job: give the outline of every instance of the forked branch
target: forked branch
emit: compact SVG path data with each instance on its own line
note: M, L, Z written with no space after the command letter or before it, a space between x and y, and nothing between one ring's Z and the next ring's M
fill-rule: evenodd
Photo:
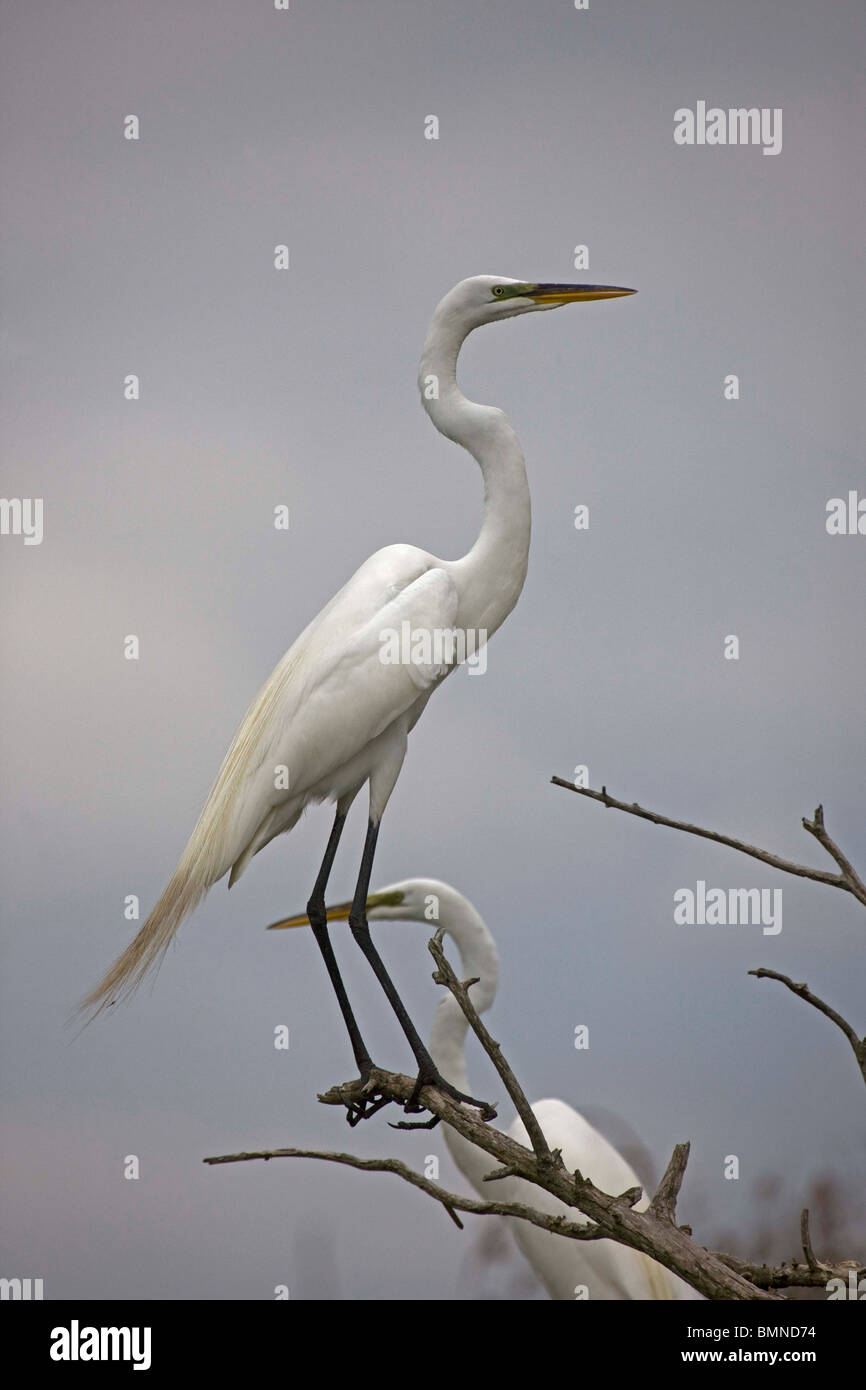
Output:
M550 779L552 783L603 805L662 826L725 845L762 862L777 870L841 889L851 894L866 907L866 886L846 857L825 830L822 806L817 806L813 821L802 818L803 827L818 841L839 867L839 873L834 873L791 861L742 840L648 810L635 802L627 803L610 796L603 785L600 791L576 786L573 782L555 776Z
M277 1158L310 1158L339 1163L364 1171L392 1173L440 1203L459 1226L458 1212L504 1216L525 1221L567 1239L586 1241L608 1238L652 1257L710 1299L763 1300L780 1298L778 1290L793 1284L821 1287L834 1275L845 1278L849 1267L793 1262L775 1269L749 1266L721 1252L709 1251L695 1242L688 1227L676 1225L676 1203L689 1155L688 1143L676 1146L658 1189L646 1211L634 1210L642 1192L635 1188L616 1196L602 1191L580 1173L567 1170L558 1151L551 1152L545 1140L537 1149L529 1149L482 1119L477 1112L430 1085L422 1091L423 1102L434 1117L448 1124L492 1158L496 1166L488 1178L516 1177L549 1193L561 1202L565 1211L555 1216L518 1201L479 1201L446 1190L396 1159L362 1159L347 1153L288 1148L223 1155L203 1160L211 1165ZM469 1024L495 1066L519 1112L534 1117L525 1096L499 1045L489 1035L470 1000L469 985L459 982L443 953L440 932L428 945L437 966L437 976L459 1002ZM365 1085L359 1080L336 1086L318 1098L323 1104L357 1108L371 1094L403 1106L414 1093L415 1081L408 1076L374 1069ZM564 1213L569 1209L585 1218L572 1220Z
M309 1158L342 1164L362 1171L393 1173L443 1206L457 1226L463 1226L457 1212L511 1217L576 1241L611 1239L654 1259L710 1299L763 1300L781 1298L780 1290L793 1287L826 1287L831 1278L846 1280L853 1269L861 1276L862 1264L852 1259L833 1264L818 1260L812 1247L807 1210L802 1213L800 1235L804 1259L777 1266L759 1265L697 1245L688 1226L676 1225L676 1205L689 1157L689 1143L676 1145L657 1191L645 1211L634 1210L643 1195L638 1187L616 1196L604 1193L578 1171L568 1172L557 1149L552 1152L526 1097L500 1047L482 1023L470 999L471 980L460 983L445 955L440 928L428 945L437 967L433 979L450 990L512 1099L532 1145L531 1150L495 1128L474 1110L429 1085L420 1094L432 1117L430 1125L443 1121L492 1158L496 1165L485 1177L491 1184L514 1177L546 1191L584 1219L572 1221L564 1212L553 1216L520 1201L481 1201L450 1192L395 1158L363 1159L347 1153L289 1148L221 1155L203 1160L211 1165L281 1158ZM602 787L600 793L554 777L553 783L628 814L725 845L781 871L847 891L866 907L866 886L845 855L826 832L822 807L801 823L835 861L837 874L790 861L743 841L616 800ZM415 1095L414 1079L374 1068L365 1084L358 1080L333 1087L318 1098L323 1104L345 1106L351 1115L370 1114L390 1102L403 1106ZM776 971L760 968L749 973L777 980L831 1020L845 1034L866 1081L866 1043L838 1013L808 989Z

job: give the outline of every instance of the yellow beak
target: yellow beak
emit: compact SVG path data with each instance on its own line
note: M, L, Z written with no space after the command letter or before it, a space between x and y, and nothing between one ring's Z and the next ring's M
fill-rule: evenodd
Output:
M637 293L633 289L613 286L595 285L539 284L525 295L538 303L555 305L568 303L606 299L625 296Z
M398 906L403 900L402 892L395 890L371 893L366 900L366 912L380 906ZM268 926L267 930L310 926L308 914L304 912L276 921ZM347 920L351 911L352 901L342 903L325 908L327 921Z
M304 912L277 921L269 925L268 930L309 926L310 924L308 914ZM351 909L351 901L326 908L326 916L328 921L347 920Z

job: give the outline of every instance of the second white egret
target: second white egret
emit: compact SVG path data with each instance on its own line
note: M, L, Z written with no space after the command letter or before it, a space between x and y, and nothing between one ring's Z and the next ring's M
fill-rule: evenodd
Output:
M702 1296L649 1256L607 1239L584 1244L515 1218L509 1218L517 1243L552 1299L567 1300L588 1296L591 1300L697 1300ZM469 996L479 1015L491 1007L497 992L499 961L493 935L471 902L453 887L438 880L417 878L395 883L369 894L366 905L368 920L417 921L442 930L455 941L460 957L459 979L476 979ZM578 1170L603 1191L616 1195L643 1184L621 1154L576 1109L558 1098L538 1100L532 1107L550 1148L561 1150L563 1162L570 1171ZM469 1024L453 995L445 991L436 1009L428 1049L435 1065L454 1087L466 1092L469 1085L465 1049ZM482 1180L495 1164L489 1155L446 1123L444 1130L446 1144L458 1168L485 1200L490 1198L490 1184ZM526 1179L511 1176L496 1181L496 1200L516 1202L581 1223L587 1219ZM522 1121L517 1117L506 1133L528 1149L532 1146ZM271 930L309 925L306 913L273 923ZM329 922L347 919L352 904L346 903L326 909ZM645 1193L635 1210L645 1210L649 1200Z

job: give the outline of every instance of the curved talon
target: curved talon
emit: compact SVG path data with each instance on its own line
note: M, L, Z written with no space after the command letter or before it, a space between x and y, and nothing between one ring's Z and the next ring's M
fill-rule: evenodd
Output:
M351 1128L355 1127L361 1120L370 1118L387 1105L392 1103L390 1097L372 1095L368 1097L364 1097L359 1101L347 1102L347 1108L346 1118Z
M413 1091L402 1107L405 1114L421 1114L429 1109L420 1099L421 1091L427 1086L436 1088L458 1103L469 1105L479 1111L480 1117L485 1123L497 1118L495 1107L460 1091L445 1080L438 1071L422 1068L418 1075ZM360 1077L361 1087L352 1099L345 1099L347 1123L353 1128L362 1120L371 1118L386 1105L399 1102L377 1091L372 1074L374 1069L372 1063L369 1068L362 1069ZM400 1129L433 1129L439 1122L439 1117L432 1115L429 1121L388 1123L390 1127Z
M458 1090L449 1083L436 1071L431 1074L420 1071L412 1094L403 1106L404 1113L421 1113L427 1108L420 1102L420 1094L424 1087L428 1085L440 1090L454 1100L471 1106L479 1111L481 1119L486 1122L496 1118L496 1109L488 1103L479 1100Z
M361 1090L358 1098L346 1101L346 1118L350 1127L354 1127L362 1120L370 1118L387 1105L392 1103L391 1098L376 1092L375 1083L371 1081L372 1063L368 1067L362 1068L360 1076Z

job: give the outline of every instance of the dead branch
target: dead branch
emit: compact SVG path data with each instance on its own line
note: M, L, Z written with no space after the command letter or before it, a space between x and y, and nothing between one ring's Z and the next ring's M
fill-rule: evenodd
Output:
M783 872L841 889L850 893L866 907L866 886L824 829L823 810L821 806L816 809L814 821L802 820L803 827L817 839L839 866L840 873L832 873L788 860L744 841L648 810L635 803L625 803L609 795L603 785L601 791L576 786L573 782L555 776L550 779L553 784L600 803L608 808L615 809L657 824L725 845Z
M674 1221L676 1204L687 1164L690 1150L690 1143L676 1145L663 1177L649 1207L650 1212L669 1223Z
M589 1234L582 1225L526 1207L526 1212L501 1210L521 1203L476 1203L445 1191L394 1159L361 1160L324 1151L271 1150L256 1154L227 1155L204 1160L211 1164L300 1155L347 1163L351 1166L393 1172L453 1210L478 1210L480 1214L511 1214L567 1238L583 1240L610 1237L659 1261L711 1299L763 1299L779 1297L774 1291L757 1288L713 1254L702 1249L671 1221L648 1212L636 1212L630 1204L631 1192L622 1198L603 1193L587 1180L566 1170L562 1163L545 1163L535 1153L482 1120L473 1109L458 1104L432 1086L424 1089L423 1100L432 1112L518 1176L556 1196L566 1207L580 1212L592 1222ZM412 1095L416 1083L411 1077L374 1068L366 1087L402 1105ZM360 1103L365 1089L359 1080L337 1086L319 1097L322 1103L343 1106Z
M771 969L761 967L748 972L752 977L772 979L782 983L790 990L829 1019L840 1029L847 1039L854 1053L864 1081L866 1083L866 1037L861 1039L850 1024L835 1010L814 994L805 983L797 983L787 976Z
M399 1160L390 1158L378 1159L362 1159L350 1153L283 1148L269 1151L249 1152L205 1158L203 1162L212 1166L230 1163L281 1158L309 1158L343 1164L363 1171L392 1173L399 1176L443 1205L459 1228L463 1230L463 1224L456 1215L457 1210L480 1215L493 1215L513 1217L576 1240L587 1241L598 1239L601 1233L588 1223L571 1222L562 1216L551 1217L519 1202L485 1202L449 1192L416 1172Z
M825 1288L831 1279L840 1279L847 1284L849 1273L856 1270L858 1280L863 1278L866 1268L855 1260L845 1260L835 1263L817 1262L813 1265L794 1261L776 1266L757 1264L726 1254L720 1254L719 1259L757 1287L766 1290L792 1288Z
M438 1201L459 1225L458 1211L513 1217L551 1231L565 1239L592 1240L609 1237L658 1261L710 1299L760 1300L777 1299L789 1280L800 1284L823 1285L830 1276L824 1267L790 1266L762 1272L760 1280L751 1279L732 1257L698 1246L687 1227L676 1226L675 1208L688 1157L689 1145L677 1145L655 1197L645 1212L633 1210L640 1194L633 1189L616 1197L603 1192L578 1172L567 1171L558 1151L532 1151L484 1121L474 1109L458 1103L430 1085L421 1092L424 1103L434 1117L450 1125L496 1161L491 1179L512 1175L547 1191L567 1208L580 1212L591 1224L569 1221L564 1214L552 1215L518 1202L481 1202L448 1192L396 1159L361 1160L353 1155L290 1148L219 1156L204 1160L213 1164L285 1157L311 1157L368 1171L391 1172ZM411 1077L375 1068L364 1085L360 1079L336 1086L318 1097L322 1103L356 1109L372 1094L402 1106L414 1094L415 1082ZM525 1097L497 1044L490 1038L470 1000L467 987L458 982L443 953L440 939L428 943L443 981L459 1001L465 1015L508 1086L516 1105L526 1106Z
M473 1006L469 997L469 983L462 984L458 981L445 955L442 943L444 931L441 926L427 945L438 967L433 976L435 982L446 986L455 998L478 1039L500 1076L526 1130L535 1153L542 1164L553 1164L553 1159L547 1141L524 1093L502 1053L500 1045L491 1036Z
M456 1103L434 1087L427 1087L423 1098L434 1116L451 1125L514 1175L551 1193L567 1207L589 1219L589 1224L542 1212L521 1202L484 1202L447 1191L396 1159L362 1159L346 1153L288 1148L214 1156L203 1160L210 1165L296 1157L343 1164L364 1171L392 1173L435 1200L460 1224L457 1212L514 1217L568 1239L587 1241L610 1238L658 1261L712 1300L777 1300L785 1287L824 1287L831 1276L846 1278L849 1269L859 1267L855 1261L830 1264L793 1262L777 1267L750 1264L726 1253L707 1250L694 1241L688 1228L676 1225L674 1210L688 1155L688 1145L677 1145L655 1197L646 1212L634 1211L635 1191L613 1196L602 1192L581 1175L569 1172L561 1163L544 1164L535 1153L483 1121L474 1110ZM400 1105L413 1094L415 1082L411 1077L376 1069L366 1085ZM318 1098L325 1104L343 1106L363 1100L364 1086L357 1080L336 1086Z
M526 1097L500 1047L481 1022L468 993L474 981L459 982L444 953L442 928L427 945L437 966L433 979L449 989L507 1089L528 1134L531 1150L495 1128L473 1108L456 1102L432 1085L422 1089L421 1096L433 1124L443 1121L496 1161L485 1182L516 1178L544 1190L586 1219L577 1222L515 1201L480 1201L447 1191L395 1158L363 1159L346 1153L288 1148L214 1156L203 1161L210 1165L280 1158L309 1158L342 1164L359 1170L392 1173L441 1204L458 1226L463 1227L457 1212L508 1217L527 1222L565 1238L583 1241L610 1239L653 1258L710 1299L775 1300L783 1296L777 1291L793 1287L825 1287L831 1278L845 1279L852 1269L861 1270L858 1261L822 1262L816 1258L809 1233L808 1210L802 1213L800 1233L805 1262L793 1261L776 1266L759 1265L697 1245L689 1227L676 1224L676 1205L689 1157L689 1143L676 1145L657 1191L645 1211L634 1210L644 1194L636 1187L616 1196L602 1192L578 1171L568 1172L559 1150L551 1150ZM825 829L821 806L803 825L834 860L840 871L834 874L789 861L747 843L619 801L608 795L553 777L552 782L626 813L729 846L781 871L846 890L866 906L866 886ZM373 1068L365 1084L360 1079L335 1086L318 1098L323 1104L344 1106L352 1117L371 1113L390 1102L402 1106L415 1096L416 1082L410 1077ZM802 985L763 967L749 973L778 980L834 1022L848 1038L866 1080L866 1043L840 1015Z
M827 833L824 824L823 806L819 804L811 822L804 817L801 822L805 830L816 838L829 855L835 860L849 889L862 903L866 904L866 886L847 858Z
M866 906L866 885L847 857L826 830L822 804L816 808L813 819L802 818L803 829L813 836L838 866L839 873L835 874L790 861L743 841L650 811L634 803L628 804L610 796L603 785L600 792L576 786L573 782L554 776L552 783L599 802L608 808L616 809L660 825L723 844L783 872L842 889ZM724 1254L718 1257L730 1267L738 1271L754 1285L764 1289L819 1285L834 1277L844 1278L850 1268L857 1268L857 1261L844 1261L836 1267L817 1260L811 1244L808 1210L804 1209L801 1218L801 1242L806 1260L805 1266L795 1262L775 1268L755 1265ZM759 968L748 972L754 977L776 979L828 1018L843 1032L853 1051L862 1075L866 1082L866 1042L839 1013L810 991L806 983L797 983L785 975L767 968ZM677 1176L676 1151L650 1208L663 1212L668 1200L668 1188L672 1189L674 1202L683 1174Z

